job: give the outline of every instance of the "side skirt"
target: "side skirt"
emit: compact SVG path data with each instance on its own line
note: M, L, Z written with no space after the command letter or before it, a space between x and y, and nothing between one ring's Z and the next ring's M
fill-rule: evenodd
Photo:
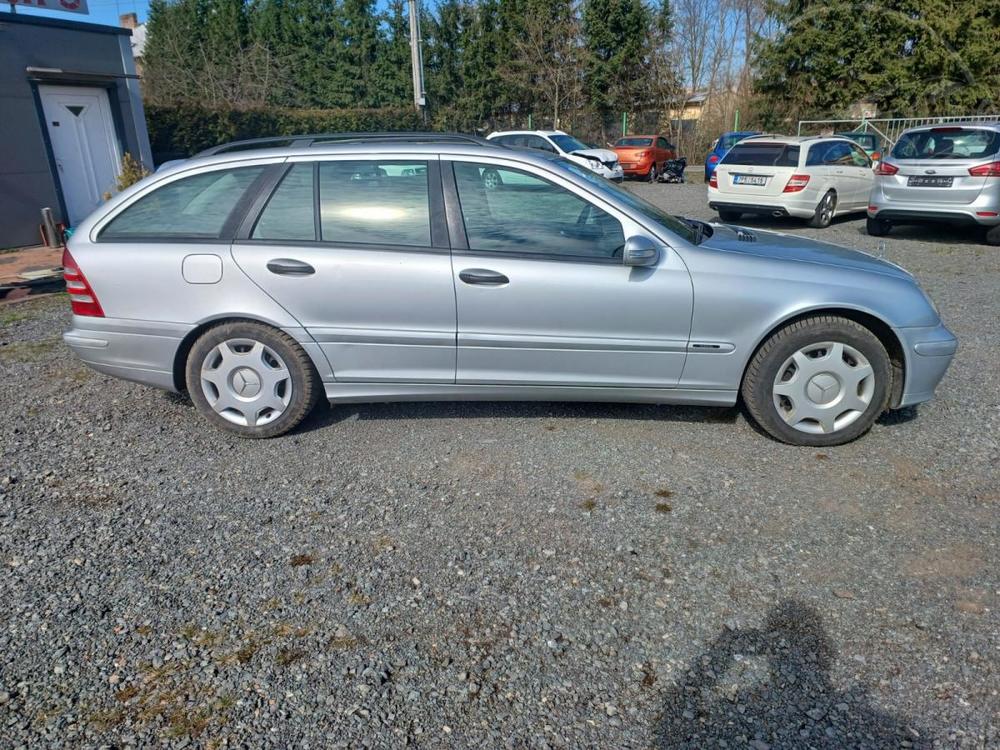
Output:
M324 383L326 395L331 402L348 403L412 401L565 401L620 402L697 405L728 407L736 404L737 394L735 390L711 390L703 389L558 386L434 384L379 383Z

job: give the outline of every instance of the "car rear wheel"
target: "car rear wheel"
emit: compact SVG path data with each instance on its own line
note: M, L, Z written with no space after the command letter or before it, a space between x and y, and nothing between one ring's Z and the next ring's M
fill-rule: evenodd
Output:
M196 408L214 425L245 438L266 438L281 435L297 426L314 407L321 389L320 380L309 357L291 337L269 326L252 322L235 322L219 325L209 330L196 341L189 354L186 369L187 388Z
M646 176L647 181L651 183L655 182L658 175L657 167L655 162L653 162L650 167L648 172Z
M891 224L888 220L868 217L866 221L866 225L867 235L880 237L888 235L891 230Z
M825 194L817 206L813 217L809 220L808 225L814 228L825 228L829 226L832 220L836 207L836 194L831 190Z
M768 434L780 441L803 446L832 446L850 442L867 432L878 417L887 407L891 387L892 369L888 354L879 339L868 329L853 320L832 316L816 316L792 323L771 336L759 349L747 369L741 391L742 398L753 420Z
M742 213L737 211L727 210L719 210L718 213L721 220L727 223L732 223L740 220Z
M1000 225L987 230L985 236L985 240L988 245L996 246L1000 246Z

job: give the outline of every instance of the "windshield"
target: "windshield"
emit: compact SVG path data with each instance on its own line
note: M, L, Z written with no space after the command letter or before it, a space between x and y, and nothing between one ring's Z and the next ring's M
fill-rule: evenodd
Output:
M922 131L904 133L893 149L892 156L896 159L962 159L975 160L987 158L1000 151L1000 132L984 129L953 127L943 127Z
M554 159L553 162L593 184L639 213L690 243L697 244L698 240L698 231L693 227L681 219L640 198L617 184L600 176L588 169L563 159Z
M563 135L552 135L548 138L559 147L563 151L569 153L579 150L586 150L588 146L570 135L561 134Z
M652 145L652 138L636 138L622 138L617 141L616 146L621 147L644 147Z
M799 147L780 143L766 143L755 141L735 145L724 157L720 163L727 165L752 166L797 166L800 152Z

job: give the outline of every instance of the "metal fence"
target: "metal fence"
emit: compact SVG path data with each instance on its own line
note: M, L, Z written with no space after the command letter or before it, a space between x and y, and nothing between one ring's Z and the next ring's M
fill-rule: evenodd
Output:
M988 114L945 117L903 118L869 118L810 120L799 120L797 135L807 135L828 132L874 132L880 136L890 148L906 129L927 125L993 122L1000 121L1000 114Z

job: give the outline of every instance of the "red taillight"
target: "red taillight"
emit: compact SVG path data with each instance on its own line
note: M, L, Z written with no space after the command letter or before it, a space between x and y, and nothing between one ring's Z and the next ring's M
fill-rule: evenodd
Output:
M992 211L977 211L976 214L981 217L987 218L996 217L999 215L998 212Z
M898 173L899 168L893 165L883 161L880 161L875 170L875 174L878 175L889 176Z
M786 185L783 190L784 193L792 193L802 191L807 185L810 179L809 175L797 174L793 174Z
M709 163L713 164L717 163L720 159L720 157L716 154L712 154L709 158Z
M880 208L876 205L869 205L868 207L868 211L872 213L877 213L879 209Z
M995 177L1000 176L1000 162L994 162L987 164L974 167L968 169L970 176L983 177Z
M718 180L717 176L714 172L710 177L709 182L709 186L712 188L718 188Z
M76 316L104 317L104 312L96 296L83 273L73 258L68 248L65 248L62 257L63 273L67 292L70 298L72 311Z

